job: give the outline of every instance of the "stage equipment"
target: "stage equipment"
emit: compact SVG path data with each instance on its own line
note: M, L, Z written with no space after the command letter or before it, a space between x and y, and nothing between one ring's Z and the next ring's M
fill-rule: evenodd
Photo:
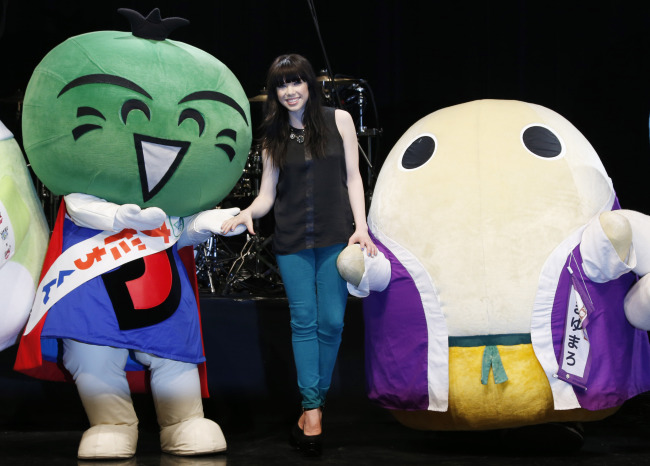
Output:
M283 294L283 287L279 271L271 248L272 234L267 235L258 218L254 222L255 235L244 234L228 237L213 235L205 242L195 247L195 257L197 277L200 289L224 296L257 296L270 297ZM250 151L243 174L231 193L224 201L223 208L235 206L242 208L246 208L259 193L262 171L261 146L255 145Z
M272 236L264 237L260 232L259 226L255 226L255 230L259 234L255 235L244 234L230 237L214 235L205 242L195 247L195 257L197 277L200 290L204 290L217 295L235 297L268 297L283 296L283 286L280 274L271 248Z
M11 94L6 96L0 97L0 103L11 103L22 104L24 96L24 92L23 92L19 89L17 90Z
M322 69L317 79L321 83L325 105L343 109L350 113L354 120L357 132L359 152L366 163L364 186L367 206L372 199L372 194L377 172L377 157L380 137L384 131L379 127L377 112L373 94L368 82L364 79L347 76L331 76L327 69ZM369 115L367 110L368 104L372 104L373 113Z
M262 89L258 95L248 98L249 102L265 102L267 99L267 93L265 89Z
M248 158L243 171L242 175L229 195L225 199L230 201L242 199L248 199L249 204L253 198L259 194L259 189L262 171L262 165L261 150L258 144L249 151ZM238 206L239 207L247 207L245 206Z
M34 173L33 177L38 197L43 209L50 231L53 230L61 200L61 196L53 194L40 180Z

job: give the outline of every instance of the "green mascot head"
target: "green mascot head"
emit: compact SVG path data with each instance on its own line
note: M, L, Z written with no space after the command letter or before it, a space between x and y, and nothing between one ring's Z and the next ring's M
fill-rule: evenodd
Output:
M161 19L159 10L155 9L146 18L133 10L117 10L130 20L133 32L99 31L70 38L49 52L35 70L27 87L23 111L23 139L25 151L35 173L53 194L63 195L75 192L90 194L117 204L135 203L143 208L155 206L174 216L185 216L214 207L231 191L243 172L252 138L249 104L241 84L226 66L210 54L184 43L166 39L172 30L189 22L181 18Z

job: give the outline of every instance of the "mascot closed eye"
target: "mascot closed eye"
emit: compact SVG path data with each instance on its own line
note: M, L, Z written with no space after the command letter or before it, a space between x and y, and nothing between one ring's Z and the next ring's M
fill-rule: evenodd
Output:
M181 18L162 18L157 8L146 17L125 8L119 11L130 20L133 32L99 31L70 38L48 53L34 71L25 94L23 121L24 148L37 176L54 193L64 198L51 239L35 304L19 347L16 369L32 376L56 380L74 380L91 425L82 438L77 455L81 458L123 458L133 456L137 445L138 423L129 392L151 386L161 430L161 449L181 456L225 451L227 447L219 426L203 416L201 396L207 396L192 247L214 234L221 234L220 223L238 213L238 209L215 209L241 177L252 139L248 101L238 80L224 64L203 50L166 38L176 28L189 23Z

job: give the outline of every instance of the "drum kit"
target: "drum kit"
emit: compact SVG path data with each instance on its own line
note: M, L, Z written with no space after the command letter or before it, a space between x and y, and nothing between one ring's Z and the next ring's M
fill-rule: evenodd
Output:
M195 246L195 262L199 289L222 296L241 297L274 297L283 295L283 285L271 247L272 237L265 225L259 218L253 221L255 235L243 234L229 237L213 235L205 242ZM259 193L262 170L261 152L258 146L254 146L250 152L242 175L233 189L219 206L223 208L234 207L246 208Z
M377 114L372 91L366 80L357 78L345 77L330 77L326 70L322 70L317 80L322 83L323 94L326 105L343 109L350 113L353 118L357 132L359 153L365 162L365 169L364 187L366 194L366 204L369 205L372 197L372 191L376 177L376 170L374 166L378 144L378 140L382 133L382 129L370 127L368 122L373 120L377 127ZM368 104L372 104L373 111L370 118L368 114Z

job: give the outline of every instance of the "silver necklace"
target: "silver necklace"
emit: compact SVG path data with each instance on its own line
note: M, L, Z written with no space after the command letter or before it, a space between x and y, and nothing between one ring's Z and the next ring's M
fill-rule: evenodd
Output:
M295 141L299 144L302 144L304 141L304 129L297 129L290 126L290 139Z

